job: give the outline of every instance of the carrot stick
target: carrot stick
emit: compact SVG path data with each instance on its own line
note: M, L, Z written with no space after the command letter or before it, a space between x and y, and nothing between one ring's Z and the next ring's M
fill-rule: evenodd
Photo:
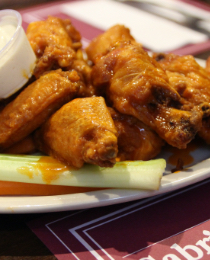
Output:
M21 195L22 195L43 196L67 194L80 193L91 191L100 190L100 188L77 187L67 186L38 184L34 184L17 182L4 181L0 181L0 195L16 195L14 196Z

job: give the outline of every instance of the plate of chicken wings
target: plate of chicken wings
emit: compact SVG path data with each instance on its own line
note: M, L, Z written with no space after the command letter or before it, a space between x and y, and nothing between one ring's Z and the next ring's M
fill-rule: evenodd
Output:
M141 44L136 41L126 26L117 24L98 36L84 49L81 42L81 35L69 19L63 20L56 17L50 17L44 21L33 22L27 27L26 35L36 55L37 59L32 78L20 91L1 103L0 124L0 149L2 154L31 154L39 152L46 154L66 164L80 169L85 163L98 165L102 167L112 167L117 161L140 160L148 160L159 157L167 159L167 166L159 191L144 191L124 189L110 189L71 194L67 194L47 196L0 196L0 212L14 213L31 212L45 212L71 210L109 205L149 197L181 188L210 177L209 164L210 150L208 146L210 142L210 61L197 61L190 55L181 56L169 53L148 53ZM170 160L176 152L175 161Z

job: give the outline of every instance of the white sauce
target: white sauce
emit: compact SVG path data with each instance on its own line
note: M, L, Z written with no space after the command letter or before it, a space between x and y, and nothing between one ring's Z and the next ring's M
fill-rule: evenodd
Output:
M17 24L12 16L4 16L0 23L0 99L8 97L20 89L28 80L32 76L32 72L35 65L36 57L32 49L24 31L20 26L15 36L11 41L11 37L13 37L16 30Z
M0 24L0 50L7 44L15 32L16 28L13 24L8 24L4 22L3 22L1 23Z

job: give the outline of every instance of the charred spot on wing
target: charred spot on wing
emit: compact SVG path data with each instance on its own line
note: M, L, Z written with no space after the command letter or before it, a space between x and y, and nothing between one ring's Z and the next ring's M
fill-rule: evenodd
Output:
M189 133L190 136L194 136L197 132L198 130L196 126L192 124L189 118L185 119L187 118L181 118L180 123L181 127L182 125L183 130L185 133Z
M184 132L185 130L187 137L188 135L190 140L188 141L190 141L194 138L197 133L198 129L192 126L187 126L189 127L184 128Z
M183 104L180 102L181 101L171 99L168 103L168 106L172 108L179 109L181 109Z
M156 61L160 61L164 59L165 59L165 54L164 53L160 53L156 55L155 58Z
M164 86L152 85L151 90L153 96L155 100L158 104L163 105L175 107L180 107L180 103L179 96L174 96L169 89L165 88L162 87Z
M206 102L205 102L201 104L201 109L203 113L203 118L208 117L210 114L210 104Z
M151 103L153 102L149 103L148 102L147 108L148 106L148 110L152 113L156 112L158 107L156 103Z
M169 124L172 130L173 129L176 127L176 123L172 121L170 121Z
M153 97L154 95L155 101L159 104L163 104L165 103L167 98L165 93L162 88L162 87L154 85L153 85L151 89L152 93Z

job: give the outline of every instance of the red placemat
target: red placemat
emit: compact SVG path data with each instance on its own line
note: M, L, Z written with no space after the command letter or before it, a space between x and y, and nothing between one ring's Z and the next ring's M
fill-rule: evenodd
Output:
M210 215L209 198L210 180L205 181L181 190L156 197L112 206L75 211L48 214L41 218L34 220L28 224L32 230L45 244L59 260L74 259L121 259L180 260L209 259L210 249ZM192 256L186 257L187 253Z
M210 49L210 22L208 18L210 15L210 6L206 4L195 1L178 1L167 0L167 3L172 2L177 4L175 10L166 9L162 6L149 5L149 9L146 5L148 1L109 1L92 0L73 1L61 1L40 5L30 8L20 10L23 20L23 27L26 29L29 23L33 21L46 19L50 15L56 16L62 18L70 18L75 26L80 32L83 38L83 43L84 47L96 36L117 23L123 24L129 28L137 41L141 42L146 49L158 52L173 52L179 54L196 54ZM156 3L152 0L148 2ZM169 16L163 14L169 13ZM173 11L173 15L169 12ZM160 0L159 3L164 3ZM159 12L154 11L157 9ZM160 10L156 8L162 8Z

